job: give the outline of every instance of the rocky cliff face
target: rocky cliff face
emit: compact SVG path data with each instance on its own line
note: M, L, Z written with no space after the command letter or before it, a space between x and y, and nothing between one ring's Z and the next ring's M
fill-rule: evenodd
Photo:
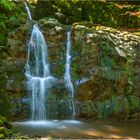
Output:
M74 60L73 65L78 68L73 70L78 77L77 84L77 100L80 101L79 108L79 117L87 117L87 113L91 117L101 119L109 118L110 119L116 119L125 120L133 118L133 113L137 112L139 109L140 102L137 89L140 85L138 83L138 64L139 48L140 44L139 37L134 35L127 32L121 32L111 28L107 27L95 26L84 24L78 24L73 24L73 51L78 54Z
M140 91L139 93L140 85L140 63L139 59L140 47L140 37L133 34L127 32L123 32L107 27L94 25L90 23L76 23L71 26L72 34L72 51L71 49L72 57L72 79L75 86L76 97L77 113L77 118L92 119L105 119L128 120L138 120L140 112ZM29 105L26 101L27 97L26 84L24 76L24 67L26 60L26 53L27 45L30 35L32 26L35 21L32 23L27 22L27 23L11 33L8 39L7 48L8 54L5 53L3 58L1 58L1 73L0 78L1 88L5 88L9 92L10 96L14 99L14 103L18 106L19 105L20 109L17 114L21 113L24 119L24 114L29 114L24 110L27 110ZM64 66L65 62L66 40L66 31L70 28L61 24L54 19L41 19L38 23L45 37L48 46L50 66L52 75L60 79L60 83L62 84L62 88L59 87L51 89L55 94L50 98L54 99L57 95L57 98L63 94L67 94L63 85ZM56 113L56 116L61 115ZM58 103L62 106L60 102Z

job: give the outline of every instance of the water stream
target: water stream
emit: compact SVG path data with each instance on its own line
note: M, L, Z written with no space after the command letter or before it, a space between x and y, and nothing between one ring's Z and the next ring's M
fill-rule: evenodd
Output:
M45 101L47 95L48 89L55 80L55 78L50 75L49 65L48 60L48 55L47 46L45 42L45 40L42 33L39 29L37 25L34 25L28 47L27 60L26 66L26 70L25 74L27 79L28 90L31 91L32 96L31 99L31 109L32 113L31 118L33 120L46 120L46 107L47 103Z
M28 46L27 54L27 58L26 67L25 65L26 70L25 74L27 81L27 85L28 89L31 93L31 120L46 120L47 111L46 110L46 104L47 106L46 98L48 91L48 90L56 81L56 79L50 75L49 65L48 58L48 51L46 43L44 37L37 24L35 24L32 31L30 40ZM29 19L32 20L31 14L28 6L26 2L27 1L24 1L25 7L26 8Z
M30 10L25 0L24 2L27 13L28 16L31 21L32 19L32 18Z
M76 113L74 99L74 88L73 84L71 80L71 65L70 67L71 61L71 57L70 53L71 49L71 31L70 31L68 32L67 33L67 46L65 47L67 47L66 51L66 55L65 70L64 79L66 87L68 91L69 93L70 91L71 97L72 111L72 118L74 118Z

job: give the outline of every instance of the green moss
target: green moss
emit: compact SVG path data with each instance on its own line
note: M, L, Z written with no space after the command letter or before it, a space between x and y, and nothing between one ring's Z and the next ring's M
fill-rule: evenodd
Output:
M0 119L0 126L3 126L4 124L3 120Z
M140 21L140 17L138 11L139 13L140 6L135 4L131 3L131 5L126 3L127 4L121 4L118 2L109 2L97 1L85 0L87 1L75 0L68 1L62 0L58 0L60 1L38 1L35 10L34 18L39 19L48 16L48 17L52 16L58 19L61 23L68 24L69 24L80 21L89 21L93 23L98 24L115 27L125 27L129 28L140 27L139 23ZM63 15L62 17L58 16L58 15ZM60 13L58 14L56 15L56 13ZM102 11L104 12L99 12Z
M98 112L98 118L100 119L104 119L108 117L109 117L114 114L115 115L116 113L116 116L112 116L117 119L121 118L121 113L123 113L124 117L123 115L122 119L127 119L129 116L129 112L131 115L131 111L134 110L138 109L140 105L140 101L138 97L132 95L127 97L128 96L119 96L113 95L107 100L105 100L101 102L96 102L96 107L98 108L94 109Z
M0 35L0 45L4 45L6 44L8 32L9 32L17 28L20 24L20 23L26 21L24 20L26 15L25 14L23 10L22 12L23 8L23 5L16 3L13 1L9 1L1 0L0 3L0 22L1 20L0 25L1 30L2 28Z
M139 109L140 107L140 101L139 97L133 96L134 95L131 95L127 96L127 97L129 104L129 109L132 110Z
M4 127L0 127L0 133L6 135L6 128Z
M6 90L2 89L0 89L0 115L5 116L7 116L8 118L9 114L7 113L10 113L11 108L12 110L12 105L10 99L10 98L7 93ZM0 117L1 120L4 121L5 121L5 119Z
M12 126L4 117L0 116L0 138L10 138L13 133Z
M129 104L127 98L124 96L118 96L118 98L117 96L115 100L114 111L116 112L129 111Z
M113 110L113 108L111 102L109 102L109 100L104 101L106 102L98 102L96 103L98 115L98 119L104 119L108 117L108 116L112 114Z
M4 139L5 138L4 134L0 134L0 139Z

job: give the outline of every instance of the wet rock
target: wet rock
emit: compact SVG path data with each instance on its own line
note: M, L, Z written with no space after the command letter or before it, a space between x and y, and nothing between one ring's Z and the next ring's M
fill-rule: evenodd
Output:
M135 74L136 69L135 68L135 64L134 60L138 60L137 57L139 53L138 48L140 44L140 38L134 35L127 32L121 32L117 30L111 28L107 28L103 26L92 27L87 25L83 24L84 25L74 24L73 27L73 46L74 52L78 51L78 54L73 61L74 65L78 64L77 69L75 67L74 72L79 79L87 77L89 79L83 83L78 85L76 90L77 95L76 96L78 101L85 102L91 101L95 103L100 102L103 109L100 113L98 112L100 107L95 109L93 114L97 114L98 117L103 119L107 117L111 119L113 118L117 120L127 120L129 115L133 109L137 109L140 108L139 103L139 99L135 96L138 92L139 83L134 81L135 77L139 78ZM118 96L114 105L113 109L109 115L104 115L106 111L105 103L112 98L114 94ZM85 108L81 108L81 112L86 112ZM137 102L132 108L132 104L137 101ZM121 111L124 115L120 115ZM131 95L129 96L123 96L125 95ZM89 110L89 115L91 112ZM88 117L88 112L87 115Z
M0 139L4 139L11 138L11 137L13 133L12 126L5 118L0 116Z
M71 28L72 28L72 50L71 52L72 56L71 71L72 79L75 86L76 97L77 103L77 111L78 109L77 117L85 118L102 119L106 118L114 119L112 118L125 120L129 119L129 114L135 110L140 108L139 101L140 94L139 93L140 82L139 77L139 70L140 66L139 62L140 50L139 48L140 44L140 37L132 34L128 32L123 32L109 27L93 25L93 24L87 22L83 23L74 23ZM24 75L24 68L26 60L26 53L28 41L30 37L32 26L37 21L34 21L31 23L28 22L9 35L7 47L11 55L2 60L1 67L1 78L0 82L2 86L6 85L7 89L16 94L18 98L27 97L27 92ZM44 18L37 23L42 31L45 37L48 46L49 54L49 60L50 64L51 74L58 79L63 86L63 82L64 68L65 62L66 40L66 32L69 28L69 26L61 25L56 19L50 18ZM53 99L57 98L57 105L59 101L59 95L62 95L63 98L66 93L65 87L61 88L56 87L50 90L54 95L49 97ZM62 115L64 113L63 108L60 103L61 109L56 108L56 116ZM29 114L29 112L23 111L23 114ZM53 106L52 106L50 102L50 111ZM65 103L62 99L63 104L68 104L68 102ZM121 113L123 113L121 118ZM59 115L59 111L61 112Z
M136 112L138 113L133 114L131 121L139 121L140 119L140 112Z

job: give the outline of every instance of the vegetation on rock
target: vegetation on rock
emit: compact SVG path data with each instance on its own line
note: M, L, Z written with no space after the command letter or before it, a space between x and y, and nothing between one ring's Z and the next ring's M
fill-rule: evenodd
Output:
M12 126L5 118L0 116L0 139L12 138L11 137L13 133L13 131L12 128L11 130Z
M134 28L139 28L140 26L139 21L140 23L140 11L139 13L140 6L138 1L133 1L135 2L129 1L112 1L112 2L104 0L102 2L101 0L97 1L86 0L86 1L77 0L73 0L67 1L69 0L62 0L46 1L38 0L37 4L35 7L35 11L34 18L37 19L50 16L51 17L53 16L57 18L61 23L70 24L81 21L90 21L95 24L99 24L109 26L115 27Z
M1 50L0 59L1 63L0 70L0 115L4 116L12 120L13 116L21 119L28 116L30 112L28 110L29 101L23 103L27 98L25 86L24 69L26 58L26 47L33 24L37 22L43 33L48 45L51 71L54 76L60 79L62 85L63 83L63 77L65 60L66 42L66 32L70 27L72 31L72 79L75 85L76 91L76 98L78 106L78 118L99 119L137 120L139 115L140 105L140 77L139 79L140 71L140 61L139 63L140 49L139 47L140 43L139 31L140 25L140 1L109 1L105 0L95 1L88 0L84 1L78 0L62 0L46 1L38 0L36 4L32 1L28 1L32 12L33 19L40 21L27 21L27 16L25 13L24 3L16 0L12 1L4 0L0 0L0 26L1 30L0 35L0 52ZM58 102L62 98L65 93L64 88L60 89L57 87L51 90L55 93L49 97ZM62 93L62 97L60 99L56 93L58 91ZM121 31L126 29L128 32ZM61 116L57 112L56 115ZM133 31L134 27L135 34Z
M1 0L0 3L0 26L1 30L0 35L0 46L2 46L6 44L7 37L8 33L9 33L18 27L19 27L20 24L25 22L25 19L26 15L24 11L25 11L23 6L20 2L4 0Z

